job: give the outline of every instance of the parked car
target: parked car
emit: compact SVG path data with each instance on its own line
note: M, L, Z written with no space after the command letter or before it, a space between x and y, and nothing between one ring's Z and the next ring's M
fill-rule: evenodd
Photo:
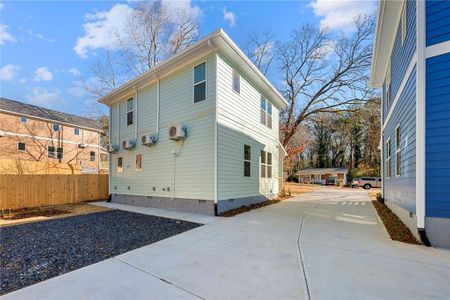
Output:
M353 179L351 183L351 187L362 187L365 189L369 189L374 187L379 188L381 188L381 178L375 177L363 177L361 178L357 178Z
M328 185L336 185L339 181L340 180L336 177L328 177L328 179L327 179L325 184Z

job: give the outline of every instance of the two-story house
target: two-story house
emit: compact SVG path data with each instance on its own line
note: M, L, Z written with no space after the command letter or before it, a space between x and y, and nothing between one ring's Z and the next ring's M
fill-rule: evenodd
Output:
M101 128L95 120L49 109L4 98L0 98L0 173L50 174L55 173L97 173L102 171L102 159L107 161L108 157L106 150L101 147Z
M217 30L151 70L130 81L99 100L110 107L110 192L112 201L136 205L215 214L240 206L258 202L277 196L285 152L279 141L279 110L287 105L286 101L265 77L222 30Z
M376 87L382 87L383 94L382 109L382 143L383 179L383 196L387 204L403 221L417 237L427 244L450 247L450 1L383 1L379 1L373 54L371 84Z

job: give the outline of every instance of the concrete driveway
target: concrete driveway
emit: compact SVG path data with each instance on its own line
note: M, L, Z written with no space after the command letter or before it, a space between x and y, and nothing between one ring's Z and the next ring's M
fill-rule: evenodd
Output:
M362 190L321 189L315 192L231 218L220 218L201 227L153 244L6 295L5 299L198 299L327 299L336 298L369 299L392 298L399 299L450 298L450 251L404 244L390 240L379 220L366 192Z

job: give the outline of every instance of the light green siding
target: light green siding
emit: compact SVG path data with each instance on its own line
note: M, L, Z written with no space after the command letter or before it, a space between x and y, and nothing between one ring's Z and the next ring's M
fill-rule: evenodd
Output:
M254 86L241 73L240 88L240 93L235 92L232 87L232 77L233 67L239 72L238 66L233 66L223 56L219 54L218 61L218 101L217 105L218 133L218 201L223 200L263 195L269 197L278 194L279 158L278 138L279 110L274 105L272 115L273 121L271 129L260 123L260 101L261 95ZM272 153L272 179L260 178L260 163L261 149ZM252 147L251 170L251 178L244 177L243 170L243 144L247 144Z
M214 98L215 56L211 55L160 79L160 109L159 140L156 145L149 147L141 145L141 135L146 134L156 134L157 128L157 91L156 82L138 92L137 120L137 147L130 151L121 149L118 154L112 154L113 166L111 170L111 193L145 196L169 197L191 199L214 200ZM135 124L126 126L126 101L129 97L117 103L113 104L111 108L111 124L112 136L111 141L121 144L122 140L135 137ZM193 66L207 60L207 100L193 104ZM187 128L187 138L183 141L174 142L168 138L168 127L180 123ZM135 170L135 154L142 154L142 171ZM116 169L117 163L117 157L123 157L123 173L118 173ZM118 108L120 104L120 125L118 121ZM116 131L120 126L119 139ZM173 151L177 153L174 158Z

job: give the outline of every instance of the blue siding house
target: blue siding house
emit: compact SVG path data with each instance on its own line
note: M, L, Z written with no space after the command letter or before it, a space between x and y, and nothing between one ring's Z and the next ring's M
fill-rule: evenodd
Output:
M426 244L450 248L450 1L419 1L411 0L397 1L381 0L378 4L377 18L371 75L371 86L382 88L382 137L381 141L382 157L383 196L386 203L402 220L420 240Z

